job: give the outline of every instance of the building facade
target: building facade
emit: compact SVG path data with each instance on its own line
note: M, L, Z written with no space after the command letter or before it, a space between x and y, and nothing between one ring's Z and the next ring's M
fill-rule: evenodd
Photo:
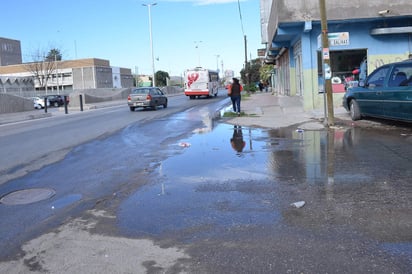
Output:
M0 37L0 66L5 66L17 64L21 64L22 62L21 44L20 41L11 39L4 38Z
M106 60L94 58L83 59L51 62L48 69L42 69L47 66L35 66L39 63L29 63L14 65L0 66L0 76L5 77L21 77L23 78L32 77L34 82L34 87L38 90L44 89L57 91L57 93L68 93L73 90L86 89L111 88L128 88L133 86L133 77L130 69L114 67L110 67L110 62ZM47 82L41 83L45 73L49 74Z
M0 75L0 92L4 93L11 92L16 95L23 96L23 94L27 91L33 91L34 89L34 82L32 77L1 77Z
M261 0L261 17L262 43L266 45L265 62L274 66L273 86L279 94L293 96L302 96L305 109L317 109L323 107L324 99L323 89L324 69L323 62L324 58L329 58L331 65L330 69L334 102L335 106L340 105L345 88L349 85L356 84L358 80L381 65L410 58L412 51L412 2L402 0L391 2L381 0L357 2L345 2L332 0L326 1L327 29L329 40L329 50L325 51L321 45L321 23L319 1L313 0L299 1L295 0Z

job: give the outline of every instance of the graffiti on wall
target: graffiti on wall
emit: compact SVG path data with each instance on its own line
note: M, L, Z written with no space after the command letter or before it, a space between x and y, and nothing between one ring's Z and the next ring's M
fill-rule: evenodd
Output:
M409 58L408 57L405 53L405 55L402 54L402 55L397 54L399 55L385 55L369 56L368 59L368 71L372 72L374 70L383 65L390 63L402 61L403 61Z

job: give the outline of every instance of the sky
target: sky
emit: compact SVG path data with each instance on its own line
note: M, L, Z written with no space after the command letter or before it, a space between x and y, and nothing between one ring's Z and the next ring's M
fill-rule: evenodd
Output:
M216 69L223 70L233 70L237 76L245 63L245 35L247 43L247 60L257 58L257 49L265 47L261 43L260 17L259 0L154 0L150 1L132 0L81 0L72 1L38 0L1 0L0 37L21 40L23 62L33 61L33 55L38 51L46 53L54 47L61 51L63 60L94 58L109 60L112 67L132 68L132 73L151 75L153 70L150 38L149 9L147 4L151 4L150 13L151 17L153 50L155 71L159 70L168 72L170 76L181 76L184 70L200 66L210 69Z

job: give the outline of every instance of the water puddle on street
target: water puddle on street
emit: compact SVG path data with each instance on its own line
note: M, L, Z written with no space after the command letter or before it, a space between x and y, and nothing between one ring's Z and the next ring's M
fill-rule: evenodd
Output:
M360 231L383 242L392 242L394 234L400 242L411 236L405 226L411 225L406 213L411 207L409 181L412 174L410 169L411 153L403 148L412 144L399 135L385 132L376 133L356 128L310 131L300 130L296 127L280 129L260 129L217 123L211 131L203 131L173 145L181 152L161 162L155 174L149 174L153 182L141 188L121 205L118 216L119 224L123 233L133 236L151 235L158 236L162 234L180 232L193 238L198 238L236 227L265 226L277 227L294 226L315 229L324 229L326 217L328 226L350 225L350 229ZM300 201L305 202L303 207L293 209L291 205ZM381 221L386 225L383 229Z

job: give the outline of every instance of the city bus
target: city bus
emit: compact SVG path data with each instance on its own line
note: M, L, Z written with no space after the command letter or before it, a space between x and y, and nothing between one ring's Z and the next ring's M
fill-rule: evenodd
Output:
M219 84L219 75L218 71L214 70L207 69L200 67L195 68L186 70L184 74L184 92L187 97L188 95L190 99L194 99L203 96L209 97L213 96L217 96L218 92Z

